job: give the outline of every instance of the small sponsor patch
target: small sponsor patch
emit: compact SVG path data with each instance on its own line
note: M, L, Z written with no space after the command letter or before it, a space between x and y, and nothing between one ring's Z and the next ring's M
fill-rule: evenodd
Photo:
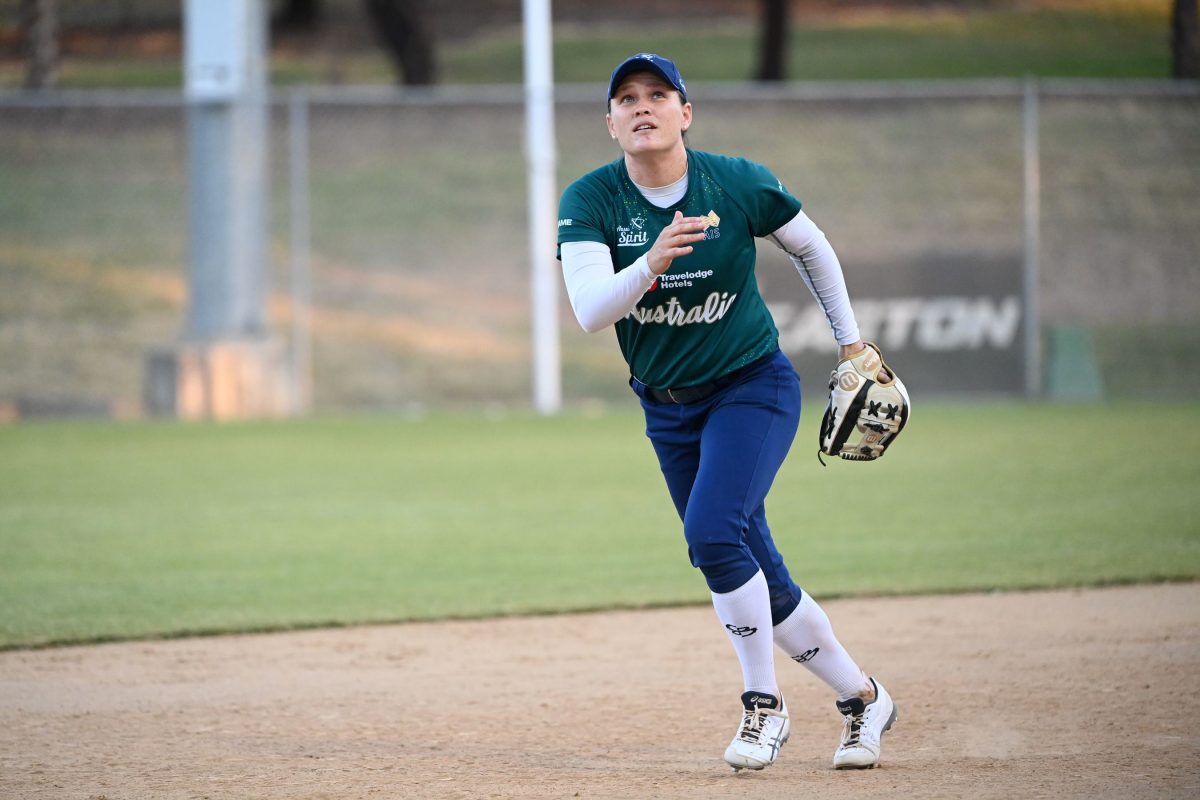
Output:
M804 663L809 661L817 655L820 648L816 647L808 650L791 658L798 663Z
M757 632L757 627L745 626L735 626L730 624L726 624L725 627L731 634L741 637L747 637L752 635Z

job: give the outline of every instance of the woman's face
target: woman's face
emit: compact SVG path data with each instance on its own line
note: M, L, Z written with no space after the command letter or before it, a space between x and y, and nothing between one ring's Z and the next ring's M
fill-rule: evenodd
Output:
M678 92L654 73L641 72L628 75L609 101L609 112L606 118L609 131L626 154L639 155L669 151L682 145L682 134L690 125L692 117L691 103L683 103Z

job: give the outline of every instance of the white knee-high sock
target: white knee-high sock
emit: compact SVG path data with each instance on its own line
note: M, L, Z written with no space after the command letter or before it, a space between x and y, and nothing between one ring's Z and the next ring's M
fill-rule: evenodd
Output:
M787 618L774 628L774 641L791 658L800 663L837 692L839 699L846 700L871 688L868 678L836 638L827 615L806 591L799 605Z
M774 667L772 620L768 588L764 574L760 571L739 588L727 593L712 593L714 608L737 654L743 673L745 691L755 691L779 696Z

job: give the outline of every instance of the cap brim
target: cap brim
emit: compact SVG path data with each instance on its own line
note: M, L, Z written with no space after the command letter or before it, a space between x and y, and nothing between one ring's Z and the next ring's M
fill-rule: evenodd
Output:
M648 72L654 74L674 90L684 94L661 67L651 61L643 59L633 59L621 65L610 81L610 85L608 97L611 99L624 81L628 75L640 72Z

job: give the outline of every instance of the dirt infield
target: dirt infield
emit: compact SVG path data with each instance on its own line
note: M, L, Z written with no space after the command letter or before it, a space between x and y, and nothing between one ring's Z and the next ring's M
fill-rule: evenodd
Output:
M0 797L5 798L614 798L888 798L1195 797L1200 795L1200 701L1194 685L1200 674L1200 583L1071 591L833 601L824 604L850 651L887 683L901 711L877 771L844 773L829 768L840 725L830 694L801 667L784 660L777 665L793 717L793 735L776 765L761 773L733 773L720 758L737 721L740 671L708 608L388 626L0 653Z

